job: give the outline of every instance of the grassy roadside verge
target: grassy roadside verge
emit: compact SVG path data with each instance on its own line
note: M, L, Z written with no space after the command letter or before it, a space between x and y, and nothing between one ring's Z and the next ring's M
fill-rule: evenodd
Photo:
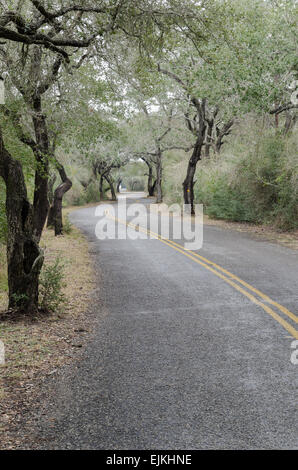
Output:
M0 448L6 449L13 448L18 444L10 436L10 429L17 420L21 412L29 406L37 392L42 379L48 375L53 375L60 366L73 360L78 354L92 329L92 319L87 313L90 295L94 287L95 279L87 242L79 230L72 226L68 234L56 238L52 230L45 230L40 244L45 249L45 263L52 263L59 254L65 265L65 282L64 293L68 301L61 311L37 321L4 322L0 323L0 338L5 346L5 364L0 366ZM7 288L4 246L0 254L1 259L0 272L0 311L5 309L7 305ZM64 212L66 216L76 208L67 208Z

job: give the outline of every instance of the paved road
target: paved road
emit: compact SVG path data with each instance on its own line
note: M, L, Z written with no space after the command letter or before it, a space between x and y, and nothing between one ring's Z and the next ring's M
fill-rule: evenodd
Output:
M98 311L98 326L81 362L76 367L68 368L55 386L55 392L46 412L38 417L39 437L44 439L43 447L60 449L212 449L297 448L297 366L290 362L292 337L290 329L296 324L288 313L297 311L298 291L297 287L298 273L297 252L268 242L256 240L251 235L205 225L203 248L196 253L217 264L215 273L196 261L175 248L156 239L136 240L96 240L94 207L73 212L70 219L87 234L100 276L100 296L107 311L105 315ZM260 295L241 284L242 280L260 291ZM217 273L223 275L220 266L230 271L220 278ZM269 310L279 316L274 319ZM236 281L230 273L238 276ZM280 318L287 323L281 325ZM47 426L52 423L51 432ZM262 297L262 293L271 298Z

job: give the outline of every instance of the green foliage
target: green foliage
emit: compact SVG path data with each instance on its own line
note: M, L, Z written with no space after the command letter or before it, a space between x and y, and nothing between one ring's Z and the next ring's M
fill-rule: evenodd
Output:
M69 220L68 216L64 218L63 223L63 234L70 234L72 231L72 225L70 221Z
M205 212L212 217L238 221L275 223L280 229L298 229L298 174L297 143L293 137L287 139L273 131L267 130L266 135L260 135L255 143L249 146L248 139L253 137L251 131L243 143L237 142L233 143L234 156L227 150L222 156L201 163L197 168L195 191L196 201L204 204Z
M98 202L99 202L99 196L100 198L99 191L99 183L97 182L93 182L89 184L84 192L84 195L83 195L85 203Z
M20 294L14 293L13 292L12 297L16 305L20 304L21 306L22 302L23 302L28 300L28 296L25 294Z
M48 311L55 312L61 309L65 303L66 299L63 290L65 284L63 280L64 276L64 269L65 265L58 256L55 261L51 264L44 265L41 274L40 278L39 303L42 310Z
M125 179L125 183L128 191L144 191L145 189L145 182L143 177L137 176L130 176Z

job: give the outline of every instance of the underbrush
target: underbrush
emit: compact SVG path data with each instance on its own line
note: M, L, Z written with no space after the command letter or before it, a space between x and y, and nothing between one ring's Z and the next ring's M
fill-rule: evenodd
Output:
M64 199L65 205L70 206L79 206L91 203L92 202L100 202L100 197L98 185L100 183L93 182L88 185L85 190L80 184L74 184L71 191L67 193Z
M260 123L251 120L240 123L225 145L221 154L216 156L212 155L208 160L203 158L197 165L196 182L194 188L195 202L204 204L204 212L212 218L259 224L270 224L281 230L294 230L298 228L298 141L295 130L287 137L272 127L259 126ZM184 156L178 163L174 162L166 168L164 188L167 203L183 203L182 194L182 183L186 173L187 160Z
M59 312L66 303L66 298L63 289L66 285L64 278L64 271L65 265L59 256L52 263L48 263L43 266L39 282L39 300L40 308L44 311L55 312Z
M298 168L297 147L293 138L286 139L272 131L258 140L248 150L242 145L236 145L233 153L229 151L208 161L202 162L198 166L196 177L195 195L197 201L204 204L205 212L211 217L237 221L260 223L271 223L284 230L298 229Z

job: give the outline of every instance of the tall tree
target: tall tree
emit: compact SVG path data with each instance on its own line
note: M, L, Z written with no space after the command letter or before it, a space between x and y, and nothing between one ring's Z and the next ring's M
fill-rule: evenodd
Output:
M108 41L108 36L117 30L123 34L133 34L134 29L139 30L152 23L154 12L149 3L144 0L137 6L130 0L112 0L91 2L85 1L74 5L72 1L54 3L46 1L28 0L24 2L12 2L3 0L0 20L0 39L2 39L0 46L1 59L14 85L23 99L27 109L27 116L32 122L34 134L28 137L21 127L19 117L16 121L19 134L25 143L32 149L36 162L34 198L32 207L28 201L22 168L17 159L10 155L5 146L1 135L0 169L6 185L7 216L10 227L10 236L8 258L9 296L9 306L24 311L31 311L38 308L38 279L43 258L38 247L39 241L49 208L48 195L49 161L52 156L47 120L43 106L43 98L56 82L63 63L68 68L79 67L86 56L89 47L96 45L97 50L103 49ZM20 183L18 187L11 182L13 177ZM20 269L21 261L25 258L24 267ZM125 26L129 21L127 33ZM24 294L25 285L29 286ZM12 204L15 199L19 204Z

